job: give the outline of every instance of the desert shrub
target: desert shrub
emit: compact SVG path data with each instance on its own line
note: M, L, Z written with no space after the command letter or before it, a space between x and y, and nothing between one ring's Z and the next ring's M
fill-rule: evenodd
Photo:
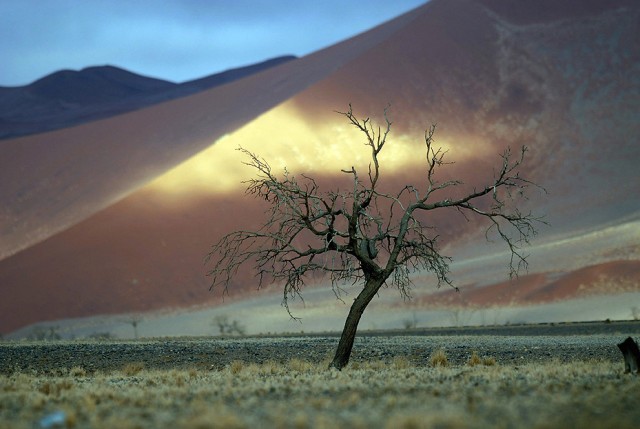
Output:
M482 360L478 355L476 351L473 351L467 363L468 363L469 366L476 366L481 364L482 362Z
M448 359L444 350L444 349L441 348L436 350L430 355L429 362L432 367L444 367L448 366Z
M245 365L243 361L237 360L235 360L230 363L228 367L230 372L235 375L236 374L238 374L244 369Z
M473 351L467 363L470 366L476 366L480 365L489 366L493 366L497 363L496 362L495 358L491 357L486 357L486 356L481 358L477 353L476 351Z

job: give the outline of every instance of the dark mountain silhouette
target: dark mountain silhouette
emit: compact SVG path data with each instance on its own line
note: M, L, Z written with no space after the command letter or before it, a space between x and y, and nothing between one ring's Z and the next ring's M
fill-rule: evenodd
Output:
M118 101L151 92L162 91L175 87L177 85L167 81L141 76L113 66L87 67L79 71L65 70L56 72L38 80L22 88L34 97L45 100L58 101L64 104L90 105Z
M159 79L142 76L114 66L103 66L89 67L78 71L64 70L53 73L25 86L17 87L0 87L0 139L3 139L53 130L132 111L161 102L189 95L240 79L294 59L294 56L282 56L251 65L232 69L206 77L178 84Z

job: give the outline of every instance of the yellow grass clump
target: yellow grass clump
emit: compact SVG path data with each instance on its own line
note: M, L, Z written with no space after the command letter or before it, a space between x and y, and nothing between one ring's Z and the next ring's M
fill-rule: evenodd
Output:
M448 366L448 359L444 350L445 349L436 349L431 355L429 359L429 362L432 367L444 367Z
M485 357L481 358L477 353L476 351L473 351L467 363L470 366L479 366L477 365L491 366L496 365L496 361L495 358L491 357Z
M75 428L139 428L144 427L193 429L202 428L418 428L435 427L458 428L494 428L496 415L504 427L531 427L560 428L597 427L636 428L640 417L636 394L640 389L640 377L623 373L623 364L604 361L562 363L558 361L512 366L485 366L487 358L472 354L467 364L452 366L441 349L433 353L432 366L414 366L407 358L397 357L389 361L355 362L342 371L328 370L326 364L297 359L284 363L270 361L263 363L235 361L221 370L196 369L140 370L133 373L127 366L118 371L89 373L79 368L42 374L30 372L0 375L0 428L28 429L39 426L44 417L60 412L64 422L56 427Z
M125 365L122 370L123 374L128 376L132 376L136 375L141 372L144 368L144 364L140 362L133 362Z

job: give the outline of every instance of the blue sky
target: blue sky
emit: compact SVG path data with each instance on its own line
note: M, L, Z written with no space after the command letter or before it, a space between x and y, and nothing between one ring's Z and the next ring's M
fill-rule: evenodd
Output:
M179 82L200 77L234 67L250 64L284 54L305 55L359 33L422 4L425 0L135 0L0 0L0 86L23 85L60 69L80 69L88 66L110 64L141 74Z

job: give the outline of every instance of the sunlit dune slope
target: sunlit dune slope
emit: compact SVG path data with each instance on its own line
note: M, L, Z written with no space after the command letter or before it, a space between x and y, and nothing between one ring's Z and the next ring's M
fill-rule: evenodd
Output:
M356 113L382 122L384 108L390 103L388 117L394 122L381 178L390 189L410 183L421 184L424 128L437 122L436 142L449 150L448 176L464 179L463 191L490 180L502 150L527 144L531 149L522 173L546 187L550 194L534 193L528 207L546 216L553 226L542 228L540 239L552 243L582 231L596 231L606 224L637 216L640 210L638 175L640 120L640 40L637 36L640 3L624 0L608 2L523 2L524 16L506 0L435 0L410 14L357 38L223 89L244 95L234 106L253 103L253 91L276 108L257 114L251 122L224 103L216 105L214 91L185 99L184 105L167 104L140 113L167 120L165 142L180 154L153 163L153 172L125 171L97 177L90 194L84 183L82 192L54 193L51 201L28 199L23 204L24 221L2 224L7 237L25 237L29 224L46 225L50 234L34 235L28 242L51 237L0 262L0 283L7 298L0 303L0 331L8 331L39 320L195 305L220 300L220 291L210 295L203 260L211 244L228 231L258 226L265 207L243 196L242 182L251 176L237 147L242 146L268 159L278 173L285 165L293 174L306 173L318 176L327 187L337 186L344 177L340 170L354 165L366 169L366 150L360 137L335 110L345 111L351 102ZM439 214L434 219L448 255L471 257L487 252L481 226L456 215ZM158 147L140 137L142 144L123 136L123 151L105 157L112 165L143 165L144 156L156 156ZM553 271L572 285L553 297L570 298L580 277L571 274L591 265L595 267L611 259L590 259L588 263L576 262L572 254L553 253L554 264L567 267ZM554 282L548 267L531 265L531 278L523 277L522 289L530 282L538 293ZM244 270L232 286L232 294L255 294L256 280ZM100 207L169 167L174 167L122 201L86 218ZM175 125L182 107L199 120L186 129ZM506 269L493 272L493 263L482 285L503 284ZM206 139L217 144L177 167L176 160L207 146ZM156 127L128 116L117 119L145 125L148 132L158 133ZM74 185L78 176L62 174L61 184ZM214 133L206 126L212 118L222 121ZM51 211L52 222L35 222ZM86 125L93 132L108 123ZM131 144L137 152L129 156L124 146ZM277 80L288 69L294 77ZM618 265L602 268L612 274ZM102 188L121 179L120 186ZM62 225L71 227L52 236ZM285 93L297 91L285 101Z
M209 146L222 136L238 128L255 117L343 66L347 62L391 35L416 15L408 13L370 31L324 50L213 89L130 113L62 130L0 142L0 259L10 255L75 224L129 194L151 179Z
M239 145L257 152L281 169L285 164L292 172L332 172L359 163L364 169L367 155L355 131L335 111L345 111L351 102L356 112L382 122L382 110L390 104L389 116L393 123L393 146L386 155L387 173L421 165L424 128L437 123L436 143L450 151L450 159L456 162L451 174L478 172L468 185L487 179L481 175L507 146L515 149L525 144L531 149L526 167L527 174L550 191L551 195L540 209L559 230L585 228L639 211L639 201L627 197L640 191L635 163L640 157L638 112L640 108L640 77L636 72L640 58L640 41L634 36L639 7L632 1L611 2L606 8L600 2L530 3L521 6L526 14L501 1L432 2L419 18L407 23L403 29L327 77L261 117L220 144L156 182L158 190L195 189L212 191L238 184L251 172L235 168L243 159L234 151ZM209 178L224 171L218 181Z

